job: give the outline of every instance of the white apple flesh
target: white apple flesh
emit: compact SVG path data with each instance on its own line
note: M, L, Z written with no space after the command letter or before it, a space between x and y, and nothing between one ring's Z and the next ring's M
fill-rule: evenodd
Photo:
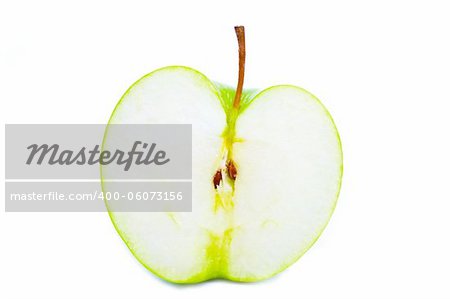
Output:
M205 75L186 67L174 66L156 70L137 81L124 95L111 116L109 124L192 124L192 212L181 213L149 212L109 212L114 226L133 254L145 267L166 280L179 283L193 283L218 278L247 282L265 279L280 272L295 262L312 246L327 224L335 207L341 183L342 169L342 153L338 132L330 115L318 99L300 87L285 85L271 87L260 92L242 90L237 108L235 90L212 82ZM108 182L103 182L104 191L108 191ZM112 137L105 133L105 141Z

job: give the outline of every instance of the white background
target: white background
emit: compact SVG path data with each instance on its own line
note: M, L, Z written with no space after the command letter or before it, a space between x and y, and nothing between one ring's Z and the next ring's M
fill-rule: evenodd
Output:
M134 259L118 236L105 213L0 213L0 298L6 298L281 298L450 298L450 288L450 8L446 1L237 1L36 1L0 1L0 79L1 123L105 123L116 103L128 86L143 75L159 67L177 64L192 66L215 80L234 85L237 77L237 49L233 26L239 24L246 25L248 58L245 87L263 87L283 83L299 85L316 94L331 111L341 135L344 152L344 178L342 191L334 216L318 242L302 259L275 278L260 283L244 284L216 281L194 286L175 286L162 281L147 271ZM2 124L0 140L4 140L4 128Z

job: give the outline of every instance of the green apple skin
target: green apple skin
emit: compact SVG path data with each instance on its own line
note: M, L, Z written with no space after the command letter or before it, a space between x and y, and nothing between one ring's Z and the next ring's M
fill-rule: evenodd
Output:
M204 261L200 268L188 275L178 275L163 271L154 266L157 262L152 264L134 244L135 240L131 240L129 234L122 225L123 219L122 213L113 212L106 203L109 216L117 232L137 260L147 269L159 277L170 282L180 284L192 284L214 279L225 279L240 282L254 282L269 278L283 271L297 261L318 239L327 225L335 209L341 186L343 169L341 141L333 119L325 107L314 95L299 87L291 85L280 85L261 90L249 89L243 91L239 110L233 109L233 104L235 93L234 88L210 81L205 75L191 68L183 66L169 66L154 71L146 75L134 83L124 94L113 111L108 124L127 123L133 123L132 119L128 122L123 122L123 117L118 120L115 117L135 88L163 72L185 73L195 77L194 82L206 86L216 96L225 114L225 123L221 136L224 146L229 152L234 154L233 145L236 141L236 124L240 118L258 99L271 92L276 92L280 90L286 90L301 94L315 102L315 107L320 110L325 121L334 135L332 137L334 161L332 167L337 170L333 172L331 192L324 208L321 219L314 224L313 232L305 239L305 243L298 247L295 254L288 256L269 271L262 271L262 273L248 273L240 276L237 271L230 270L231 259L230 248L223 245L233 243L233 229L223 229L221 234L210 233L209 241L199 253ZM101 173L103 192L108 191L103 172ZM108 127L105 133L103 144L108 137ZM223 214L232 215L233 209ZM156 213L148 213L151 218ZM166 213L171 217L176 213ZM277 122L277 119L271 119L270 122ZM146 123L140 120L135 123ZM169 119L167 123L175 123ZM236 184L240 178L238 173ZM193 183L196 179L193 175ZM196 213L194 207L192 213ZM208 177L214 175L210 173Z

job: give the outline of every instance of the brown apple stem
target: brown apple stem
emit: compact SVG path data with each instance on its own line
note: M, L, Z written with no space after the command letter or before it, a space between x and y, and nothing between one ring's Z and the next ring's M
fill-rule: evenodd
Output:
M234 100L233 105L234 108L239 109L243 88L244 79L245 65L246 50L245 49L245 31L244 26L235 26L235 31L237 36L239 51L239 69L238 82L237 86Z

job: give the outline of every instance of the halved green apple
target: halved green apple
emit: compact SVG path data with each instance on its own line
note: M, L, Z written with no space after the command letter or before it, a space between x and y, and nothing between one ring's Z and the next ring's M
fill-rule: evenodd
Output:
M244 56L242 27L236 27L240 45L240 78L237 90L213 82L196 70L180 66L170 66L155 71L138 80L124 95L116 107L110 119L110 124L192 124L192 212L181 213L147 212L110 212L110 216L118 232L135 257L148 269L168 281L179 283L194 283L216 278L247 282L265 279L282 271L299 259L313 244L326 226L334 210L340 188L342 172L342 154L339 136L331 116L317 98L302 88L288 85L274 86L261 91L242 90ZM105 134L105 139L113 137Z

